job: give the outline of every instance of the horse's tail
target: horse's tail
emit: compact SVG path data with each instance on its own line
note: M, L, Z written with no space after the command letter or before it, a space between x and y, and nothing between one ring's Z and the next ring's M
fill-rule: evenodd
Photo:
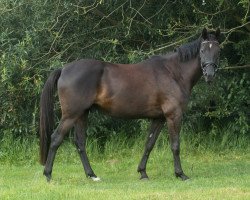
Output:
M57 69L51 73L45 84L41 95L40 104L40 164L45 165L47 159L49 148L50 142L50 138L53 131L54 119L54 94L56 90L58 80L61 74L61 69Z

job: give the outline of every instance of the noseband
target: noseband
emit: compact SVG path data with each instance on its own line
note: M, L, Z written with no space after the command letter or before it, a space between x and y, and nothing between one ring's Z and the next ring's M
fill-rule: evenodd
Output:
M206 67L210 65L212 65L214 67L215 71L215 73L218 69L218 65L216 63L210 62L204 62L206 63L201 63L201 67L204 73Z

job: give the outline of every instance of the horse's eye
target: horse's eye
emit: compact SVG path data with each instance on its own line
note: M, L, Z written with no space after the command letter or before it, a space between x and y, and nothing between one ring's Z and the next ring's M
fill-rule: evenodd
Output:
M201 49L200 52L203 53L204 53L204 49Z

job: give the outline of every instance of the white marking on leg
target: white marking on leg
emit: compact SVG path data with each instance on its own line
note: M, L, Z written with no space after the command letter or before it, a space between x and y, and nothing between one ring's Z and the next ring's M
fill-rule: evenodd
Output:
M102 180L98 177L91 177L92 180L96 182L100 181Z
M210 50L212 46L212 43L209 44Z
M153 134L150 134L149 137L151 138Z

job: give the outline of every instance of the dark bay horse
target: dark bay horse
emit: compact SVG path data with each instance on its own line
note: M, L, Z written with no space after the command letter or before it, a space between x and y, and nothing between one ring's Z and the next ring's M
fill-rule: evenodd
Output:
M220 48L218 40L220 33L219 29L210 33L204 28L200 37L194 41L183 45L177 48L175 52L159 56L154 56L146 60L136 64L114 64L95 60L87 59L76 61L66 65L62 69L58 69L52 72L45 84L41 95L40 110L40 152L41 164L45 165L44 173L48 181L51 179L52 169L56 152L68 131L74 126L75 130L75 144L79 153L86 175L94 180L99 180L91 168L85 149L88 112L93 107L97 107L104 111L105 113L115 117L130 118L148 118L152 120L143 156L138 166L138 170L141 174L141 179L147 179L146 166L149 155L166 120L168 126L171 149L173 154L175 175L183 180L189 179L182 170L179 154L180 150L179 134L182 116L188 102L191 90L203 73L206 81L211 82L218 66ZM53 116L54 93L57 87L61 107L62 115L58 126L53 133Z

